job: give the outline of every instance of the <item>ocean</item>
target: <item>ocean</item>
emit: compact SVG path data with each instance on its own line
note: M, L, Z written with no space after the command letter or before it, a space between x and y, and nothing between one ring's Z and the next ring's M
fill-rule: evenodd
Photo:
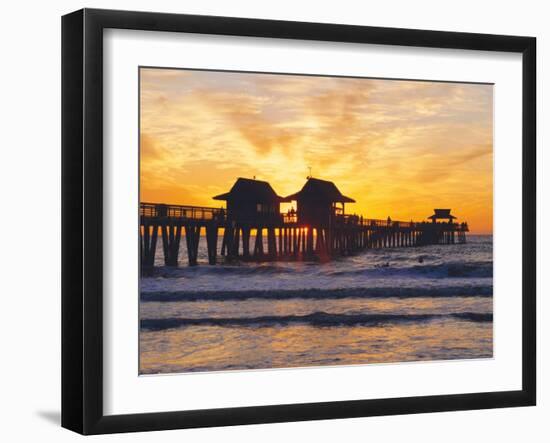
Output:
M326 263L312 262L293 262L235 263L208 265L204 237L199 247L199 266L186 266L186 251L182 240L179 268L163 267L162 244L157 245L154 274L140 279L140 374L148 374L343 365L457 359L491 358L493 354L493 279L492 236L469 235L465 244L366 250L353 256L338 258Z

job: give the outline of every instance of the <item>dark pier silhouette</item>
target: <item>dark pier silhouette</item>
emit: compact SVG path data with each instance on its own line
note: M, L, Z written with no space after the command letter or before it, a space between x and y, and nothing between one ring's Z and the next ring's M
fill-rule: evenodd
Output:
M199 242L206 241L209 264L213 265L221 260L267 261L282 260L313 260L326 261L336 256L352 255L368 249L380 248L410 247L427 245L465 243L468 226L465 222L457 223L450 209L435 209L434 214L425 221L415 222L394 221L389 216L386 220L368 219L358 215L345 214L345 204L356 202L352 198L344 196L332 182L309 177L302 190L287 197L280 197L266 181L239 178L229 192L212 198L226 202L226 208L203 207L149 203L140 203L140 248L142 269L153 268L159 234L161 238L165 266L176 266L182 262L179 256L181 239L185 238L188 265L198 265ZM281 213L279 205L284 202L296 202L298 208ZM218 249L219 236L223 239Z

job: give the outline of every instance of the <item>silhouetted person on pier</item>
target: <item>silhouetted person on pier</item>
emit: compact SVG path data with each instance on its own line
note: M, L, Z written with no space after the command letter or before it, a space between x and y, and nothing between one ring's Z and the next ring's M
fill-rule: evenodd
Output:
M295 222L296 220L296 212L294 208L292 206L287 212L287 217L289 222Z
M167 216L167 205L163 204L158 204L156 207L158 217L159 216Z
M388 216L387 221L387 225L389 226L391 225L391 221L392 221L390 216Z

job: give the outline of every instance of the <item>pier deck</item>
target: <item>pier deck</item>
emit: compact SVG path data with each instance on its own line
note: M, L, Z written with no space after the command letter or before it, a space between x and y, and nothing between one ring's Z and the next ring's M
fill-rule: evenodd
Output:
M311 224L299 223L295 213L262 214L252 217L228 216L227 210L219 208L149 203L140 203L140 252L142 269L153 267L158 238L161 237L165 266L176 266L181 265L179 254L181 239L185 239L187 254L187 265L198 265L198 250L200 241L206 241L209 264L215 265L221 258L260 261L289 260L315 260L326 261L335 256L351 255L366 249L421 246L425 245L466 243L467 223L445 222L415 222L369 219L354 215L332 215L325 224ZM220 249L217 242L221 235L222 240Z

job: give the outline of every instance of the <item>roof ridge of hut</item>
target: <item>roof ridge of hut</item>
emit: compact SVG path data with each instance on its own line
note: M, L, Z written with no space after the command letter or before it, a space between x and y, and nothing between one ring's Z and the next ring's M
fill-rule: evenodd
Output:
M312 177L308 177L306 182L303 186L300 191L299 191L284 198L288 201L295 200L301 196L307 196L311 198L322 197L329 199L334 202L344 202L355 203L355 200L342 194L340 190L336 186L334 182Z
M218 200L227 200L229 197L237 200L272 199L280 201L285 200L277 194L269 182L261 180L245 178L246 177L238 177L234 184L228 192L214 196L213 199Z
M434 214L426 218L433 220L442 219L454 219L458 218L451 214L451 209L445 209L438 208L434 209Z

